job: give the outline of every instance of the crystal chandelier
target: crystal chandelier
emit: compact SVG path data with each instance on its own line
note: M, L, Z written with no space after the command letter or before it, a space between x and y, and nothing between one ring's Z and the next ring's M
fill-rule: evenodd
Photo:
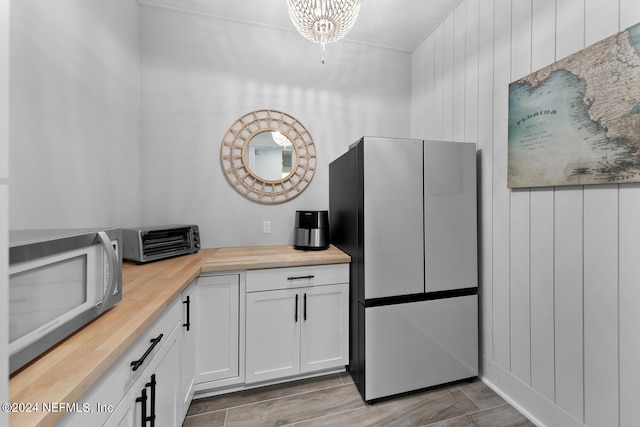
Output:
M281 133L276 131L271 131L271 136L274 142L278 145L284 147L291 146L292 142L286 136Z
M360 0L287 0L290 18L300 34L309 40L321 44L321 60L324 64L326 44L336 41L345 36L352 27L358 15L360 7Z

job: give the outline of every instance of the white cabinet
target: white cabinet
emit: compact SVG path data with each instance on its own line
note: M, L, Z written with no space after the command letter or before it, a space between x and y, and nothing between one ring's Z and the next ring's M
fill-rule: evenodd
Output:
M299 289L294 289L278 290L247 293L246 298L247 322L246 363L246 382L249 383L294 375L299 373L300 352L299 348L300 328Z
M180 300L176 299L154 323L150 326L91 388L77 401L79 405L87 405L90 411L65 414L56 425L65 427L95 425L118 426L141 426L141 404L136 402L146 384L151 382L151 375L155 375L156 384L152 394L150 386L146 387L148 416L151 412L151 398L153 393L157 427L179 425L183 422L178 408L180 400L178 389L180 370L180 356L179 337L182 321Z
M202 275L197 280L197 289L195 311L192 316L195 322L196 336L196 390L208 390L234 384L242 383L244 379L244 371L241 367L242 361L240 352L244 334L243 329L244 321L240 303L241 281L241 274L210 275Z
M195 312L195 301L197 297L197 289L195 280L189 287L182 292L181 296L183 321L180 333L181 354L180 367L180 386L179 390L180 404L180 418L184 418L194 394L195 388L196 362L196 333Z
M131 403L130 395L132 395L132 392L129 392L123 399L111 415L103 427L134 427L135 425L133 412L135 408Z
M348 284L341 284L302 288L302 313L300 353L301 373L311 372L335 367L348 365L349 360L348 356L349 288Z
M91 413L66 414L56 425L67 427L72 426L99 425L110 427L148 427L154 419L154 426L181 426L195 392L219 394L233 389L253 387L258 382L341 368L348 364L348 322L349 264L283 268L202 275L185 289L93 386L78 402L90 405Z
M246 384L342 367L348 364L348 263L334 265L247 271L246 318Z
M152 425L159 427L181 425L182 419L179 409L178 387L179 375L179 325L176 325L160 349L132 386L119 405L104 426L108 427L119 426L146 427Z
M179 332L176 328L168 338L160 352L153 360L151 364L131 390L139 390L140 395L136 395L134 402L135 406L134 415L134 425L147 426L146 422L142 423L142 413L146 412L147 419L155 419L155 427L180 425L182 418L178 416L178 408L179 356ZM145 390L149 390L147 394L147 402L143 402L141 398ZM146 410L142 405L147 404Z

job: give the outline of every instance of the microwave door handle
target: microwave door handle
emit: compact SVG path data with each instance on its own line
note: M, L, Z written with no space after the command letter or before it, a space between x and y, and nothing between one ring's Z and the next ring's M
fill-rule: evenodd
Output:
M97 233L98 239L103 246L107 254L109 273L109 286L103 297L102 301L97 306L98 315L102 313L105 309L105 307L109 307L113 298L113 295L118 285L118 279L120 276L120 266L118 262L118 258L111 241L105 232L101 231Z

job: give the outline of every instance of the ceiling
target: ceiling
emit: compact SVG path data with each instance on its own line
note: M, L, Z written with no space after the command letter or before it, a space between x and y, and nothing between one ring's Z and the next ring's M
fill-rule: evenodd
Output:
M462 0L362 0L361 10L354 26L345 38L352 41L410 52L412 52ZM168 7L211 15L222 18L295 31L295 28L289 19L286 0L140 0L142 3Z

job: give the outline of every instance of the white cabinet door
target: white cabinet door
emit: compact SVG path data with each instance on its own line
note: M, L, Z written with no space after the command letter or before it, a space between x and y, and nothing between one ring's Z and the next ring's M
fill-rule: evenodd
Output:
M135 409L133 404L135 403L135 397L132 398L133 393L130 391L123 399L107 420L103 427L134 427L136 424L134 418ZM141 424L139 420L137 424Z
M280 290L246 293L246 382L251 383L298 374L300 370L300 359L299 338L302 315L300 308L300 294L298 289L286 289Z
M302 310L303 316L301 326L301 372L304 373L348 365L348 354L349 288L348 284L340 284L305 288L301 289L302 297Z
M155 405L155 426L157 427L182 425L182 418L179 410L181 399L179 392L180 371L179 358L179 335L180 331L176 329L171 335L169 340L165 343L165 347L162 354L157 355L156 360L159 356L158 364L154 372L156 384Z
M196 334L195 311L195 301L197 297L196 290L196 284L192 283L182 294L183 322L181 329L180 364L180 412L181 418L184 418L194 394L195 388L196 362L195 354L196 352L196 342L195 338Z
M200 384L239 376L239 348L240 284L239 275L202 276L197 279L197 297L195 307L196 349L196 383Z

